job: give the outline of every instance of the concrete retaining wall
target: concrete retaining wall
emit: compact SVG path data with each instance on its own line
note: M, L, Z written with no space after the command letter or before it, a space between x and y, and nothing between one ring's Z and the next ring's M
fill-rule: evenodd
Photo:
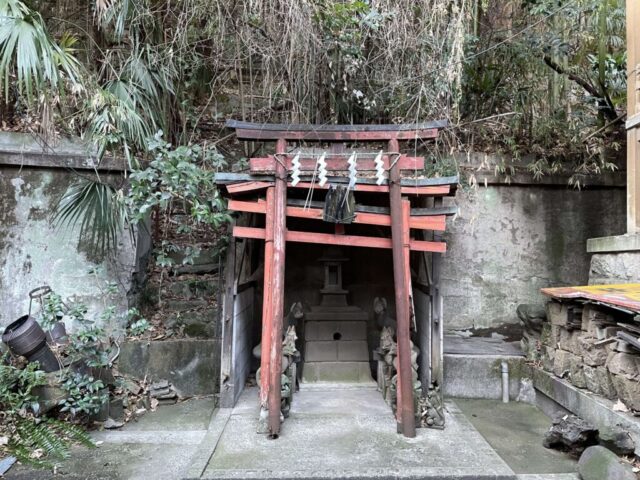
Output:
M443 265L444 322L447 330L491 327L506 323L517 323L516 306L522 303L543 303L544 299L538 291L543 287L588 284L590 256L586 251L586 243L589 238L623 233L625 229L625 188L594 186L580 191L563 186L541 185L491 185L487 187L481 186L474 190L459 191L455 201L461 213L448 223L448 231L445 236L448 246Z
M182 339L152 342L146 341L130 341L123 344L118 362L118 368L120 372L140 379L145 378L149 381L168 380L181 396L210 395L219 392L220 366L220 339L208 340Z
M134 287L134 277L139 268L135 247L127 233L123 234L115 259L101 259L93 257L80 239L77 230L54 229L51 220L54 205L70 184L78 180L80 175L91 176L96 174L90 168L91 156L83 153L79 145L66 142L54 151L46 151L31 135L0 133L0 331L18 317L27 313L29 305L28 291L42 285L48 285L65 299L80 301L90 307L90 316L96 318L105 307L116 306L117 313L123 313L128 307L128 296ZM120 316L104 327L110 332L118 333L123 326L124 318ZM119 174L102 172L105 177L113 177Z

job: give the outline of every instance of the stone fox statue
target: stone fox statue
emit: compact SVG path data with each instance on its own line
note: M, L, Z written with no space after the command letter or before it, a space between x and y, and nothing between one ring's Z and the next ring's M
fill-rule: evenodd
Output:
M377 297L374 299L374 303L373 307L377 324L379 328L389 327L395 332L396 324L396 320L388 314L388 306L386 298L382 297Z
M289 332L288 327L295 327L300 319L302 319L304 315L303 307L301 302L296 302L292 304L289 312L284 320L284 324L287 328L287 333ZM261 342L253 349L252 353L256 359L261 359Z
M303 318L304 314L303 308L301 302L297 302L292 305L288 315L285 318L284 324L287 328L283 338L282 361L282 395L288 399L285 403L287 406L287 413L291 398L289 389L293 388L295 392L298 387L298 373L295 367L296 363L301 358L296 346L297 335L296 332L296 323ZM260 360L261 356L261 342L253 350L253 354L256 359ZM260 367L256 372L256 381L260 384Z

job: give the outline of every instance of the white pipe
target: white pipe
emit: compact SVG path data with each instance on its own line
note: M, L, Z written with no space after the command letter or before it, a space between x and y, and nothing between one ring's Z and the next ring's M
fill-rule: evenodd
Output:
M505 360L501 362L502 386L502 403L509 403L509 369L508 364Z

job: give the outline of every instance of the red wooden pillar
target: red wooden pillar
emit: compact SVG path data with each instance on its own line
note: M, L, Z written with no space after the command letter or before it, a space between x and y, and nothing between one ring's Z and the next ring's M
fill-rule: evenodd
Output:
M268 405L270 378L270 361L272 325L272 308L273 280L272 269L273 265L274 213L274 187L268 187L266 194L265 240L264 269L262 319L260 382L260 395L261 417L262 419L268 410Z
M408 200L403 201L401 193L401 180L399 164L395 161L390 168L389 181L391 224L396 309L398 365L397 380L397 413L398 431L408 437L416 436L411 363L410 327L410 280L409 259L410 239L409 220L410 212ZM397 140L389 140L389 152L399 152L399 145Z
M286 222L287 172L281 155L276 164L275 185L273 208L273 254L271 274L272 278L271 286L272 290L270 297L271 307L271 336L269 358L268 422L270 434L275 437L279 434L280 428L281 404L282 345L283 333L285 265ZM283 155L286 151L286 140L278 139L276 147L276 154Z

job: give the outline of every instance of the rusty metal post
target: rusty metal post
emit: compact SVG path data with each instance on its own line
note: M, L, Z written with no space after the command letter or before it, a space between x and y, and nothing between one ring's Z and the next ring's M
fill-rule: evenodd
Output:
M392 246L395 292L397 332L398 366L397 381L397 407L398 431L411 438L416 436L411 366L409 285L406 279L411 277L408 268L408 252L405 256L406 249L409 245L409 224L404 211L401 190L401 178L399 165L397 161L390 167L389 180L390 204L392 239ZM389 140L389 152L399 152L399 145L397 139Z
M282 158L277 158L276 167L273 216L273 254L271 306L271 338L269 356L270 369L269 374L269 390L268 399L269 419L268 423L270 434L274 437L278 436L280 429L281 403L282 346L284 306L285 258L286 232L287 172ZM276 154L286 154L286 140L278 139L276 147Z
M263 293L262 318L261 353L260 380L260 422L267 423L266 418L268 414L268 404L270 380L270 358L272 331L273 327L272 308L273 280L272 269L273 265L274 213L274 201L275 187L268 187L266 194L265 242ZM269 430L266 425L259 425L259 433L265 433Z

